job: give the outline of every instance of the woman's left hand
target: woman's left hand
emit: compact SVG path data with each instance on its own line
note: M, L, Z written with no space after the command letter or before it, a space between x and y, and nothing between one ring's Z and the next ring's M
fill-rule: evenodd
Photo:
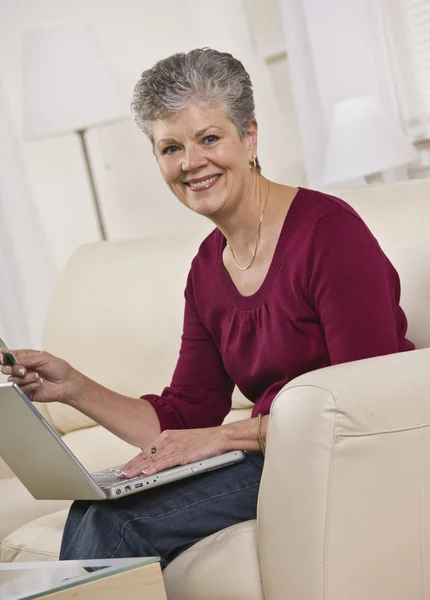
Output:
M227 451L224 443L222 426L200 429L172 430L165 430L150 446L146 447L134 458L125 465L119 477L130 478L144 474L151 475L163 470L180 465L185 465L189 463L221 454ZM151 451L155 447L155 452Z

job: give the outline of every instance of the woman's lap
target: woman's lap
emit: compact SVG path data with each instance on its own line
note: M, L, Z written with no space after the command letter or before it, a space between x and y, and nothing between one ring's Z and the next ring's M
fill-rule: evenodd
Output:
M77 501L72 506L65 528L60 556L61 559L114 558L137 556L160 556L163 567L182 551L208 535L227 527L256 517L257 498L263 464L262 454L250 452L244 462L230 467L163 486L116 500L96 502Z

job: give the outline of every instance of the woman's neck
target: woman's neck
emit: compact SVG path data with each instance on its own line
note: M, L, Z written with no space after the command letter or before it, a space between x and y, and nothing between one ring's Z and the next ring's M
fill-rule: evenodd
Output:
M264 218L266 218L267 207L270 202L271 190L273 186L266 178L260 175L252 175L248 186L245 192L237 203L232 209L229 214L223 215L218 219L214 220L215 225L219 228L230 245L238 256L252 254L255 247L257 235L261 217L264 210Z

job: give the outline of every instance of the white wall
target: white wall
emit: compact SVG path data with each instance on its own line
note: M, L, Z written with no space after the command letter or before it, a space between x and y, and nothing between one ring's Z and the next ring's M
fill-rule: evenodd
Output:
M254 82L258 116L260 123L260 157L266 174L280 181L288 177L288 163L296 153L285 154L285 144L289 137L288 122L280 119L280 108L275 97L270 74L253 47L241 0L191 0L154 2L150 0L73 0L14 0L0 0L0 69L4 89L9 101L16 130L21 134L22 128L21 109L21 36L24 29L65 20L84 19L92 22L107 57L128 99L142 70L149 68L155 61L172 53L206 45L232 52L245 63ZM177 203L160 178L149 144L131 119L91 130L88 137L91 155L110 238L133 237L147 233L190 225L200 219ZM61 269L77 245L97 239L96 223L78 141L73 135L43 140L29 141L19 140L33 195L57 267Z

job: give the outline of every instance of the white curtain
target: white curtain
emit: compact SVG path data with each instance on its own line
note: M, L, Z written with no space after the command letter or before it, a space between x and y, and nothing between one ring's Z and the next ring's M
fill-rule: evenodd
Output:
M0 287L0 335L11 348L26 347L41 348L43 324L57 275L56 269L29 188L17 138L13 128L7 101L0 82Z
M413 140L430 140L430 0L380 0L385 21L388 43L396 80L404 124L408 133Z
M285 37L295 109L300 132L304 159L310 187L320 187L328 129L335 103L357 96L371 94L392 117L399 119L397 103L393 78L385 46L382 21L377 0L278 0Z

